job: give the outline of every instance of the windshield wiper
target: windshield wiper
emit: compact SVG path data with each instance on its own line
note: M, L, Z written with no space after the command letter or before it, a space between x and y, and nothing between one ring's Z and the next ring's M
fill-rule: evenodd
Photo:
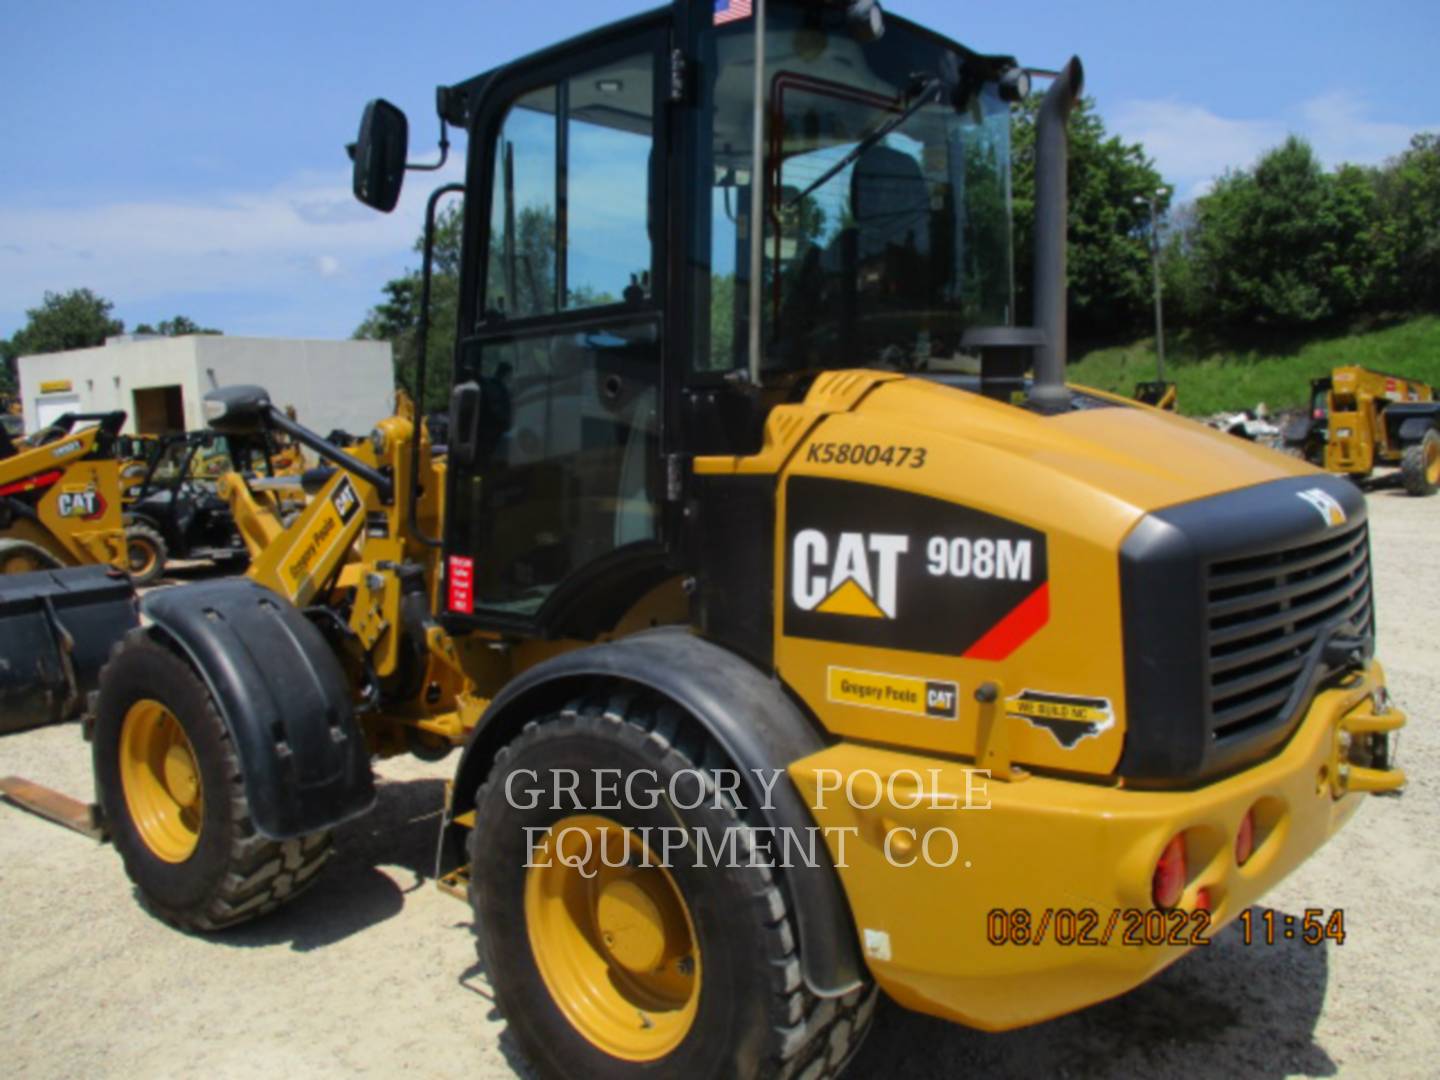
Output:
M787 203L784 209L792 209L808 196L856 161L866 152L911 119L923 108L938 99L944 86L940 79L931 77L922 87L918 95L905 110L864 137L853 149L802 192Z

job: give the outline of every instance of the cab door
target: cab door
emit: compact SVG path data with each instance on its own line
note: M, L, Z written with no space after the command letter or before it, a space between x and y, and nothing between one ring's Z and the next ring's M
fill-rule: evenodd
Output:
M474 326L457 348L446 518L446 614L453 620L520 632L582 634L597 632L662 573L661 505L664 494L661 436L663 167L665 151L660 97L669 36L658 27L621 33L503 79L488 92L472 130L469 190L480 194L467 209L468 257L475 260Z

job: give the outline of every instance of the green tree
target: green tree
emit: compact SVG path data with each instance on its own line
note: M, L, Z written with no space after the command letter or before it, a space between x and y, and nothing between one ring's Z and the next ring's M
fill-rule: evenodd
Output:
M143 323L136 327L134 332L138 334L154 334L174 337L190 335L221 335L222 331L211 328L203 328L185 315L177 315L172 319L162 320L156 325Z
M1150 196L1163 186L1163 178L1142 146L1108 134L1092 97L1080 100L1070 117L1068 250L1069 320L1071 336L1083 340L1104 340L1134 333L1147 327L1153 294L1148 239ZM1016 283L1021 321L1028 320L1032 301L1035 192L1035 129L1041 97L1036 93L1014 111L1012 128L1013 190ZM1171 202L1168 193L1157 201L1162 220Z
M1440 310L1440 133L1426 133L1415 136L1408 149L1374 172L1372 180L1375 198L1374 217L1368 239L1375 263L1375 295L1380 306L1394 310Z
M102 345L107 337L124 332L124 322L110 317L114 305L84 287L62 293L46 292L40 305L26 311L27 323L9 339L0 343L0 355L4 362L0 367L0 380L12 390L17 380L15 374L15 360L20 356L56 352Z
M1234 327L1257 324L1282 329L1295 329L1330 322L1356 313L1372 290L1373 270L1363 241L1371 226L1374 194L1365 171L1349 165L1326 175L1308 143L1294 136L1262 157L1253 170L1233 170L1222 176L1212 192L1197 201L1190 243L1197 276L1209 303L1198 315Z
M422 282L420 270L411 270L383 285L384 299L372 308L354 334L354 338L389 341L392 345L397 382L413 394L422 412L444 408L448 400L458 312L463 206L458 200L440 209L436 222L429 332L428 336L426 385L421 395L416 388L419 319ZM423 232L414 249L423 253Z

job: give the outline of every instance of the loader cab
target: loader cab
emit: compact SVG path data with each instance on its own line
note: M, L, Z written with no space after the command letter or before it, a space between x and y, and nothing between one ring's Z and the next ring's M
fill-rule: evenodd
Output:
M1026 90L1013 59L982 56L866 4L777 0L767 5L763 34L747 5L683 0L440 91L441 116L468 131L464 247L447 476L445 551L449 619L494 630L586 636L610 625L646 589L677 574L693 555L694 519L686 513L691 456L758 452L766 413L777 404L800 399L823 370L858 366L941 377L965 368L961 339L967 328L1013 324L1008 105ZM388 172L363 130L357 161L357 195L383 209Z

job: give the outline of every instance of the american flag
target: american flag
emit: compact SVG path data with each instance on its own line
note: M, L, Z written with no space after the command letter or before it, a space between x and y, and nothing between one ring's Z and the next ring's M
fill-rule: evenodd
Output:
M714 0L714 24L719 25L751 17L753 13L752 0Z

